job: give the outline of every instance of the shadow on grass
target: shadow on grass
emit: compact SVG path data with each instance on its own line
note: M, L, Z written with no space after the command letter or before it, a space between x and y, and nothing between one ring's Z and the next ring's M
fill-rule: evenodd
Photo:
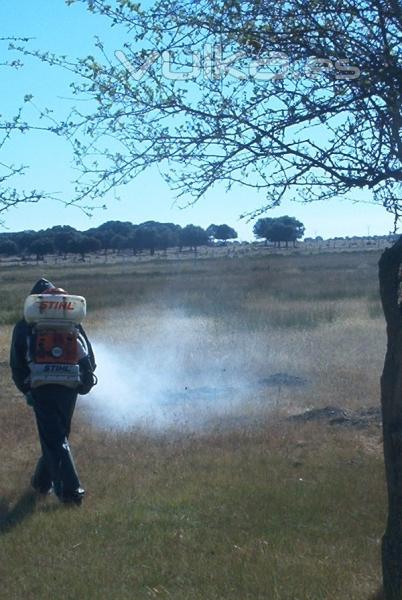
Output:
M14 506L9 507L9 502L4 498L0 498L0 535L4 534L8 532L27 518L32 515L35 510L37 504L38 498L34 491L28 490L21 496Z
M381 587L379 590L368 598L368 600L384 600L384 595L383 590Z

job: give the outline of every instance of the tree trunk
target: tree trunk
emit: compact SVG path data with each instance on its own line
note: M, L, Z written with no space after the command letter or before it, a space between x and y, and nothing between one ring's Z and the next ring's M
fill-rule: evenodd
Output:
M386 529L382 542L382 556L384 595L385 600L401 600L402 596L402 317L398 304L400 273L402 258L402 236L392 248L385 250L379 262L379 272L381 299L387 326L387 349L381 383L381 402L382 408L384 453L388 498L388 516Z

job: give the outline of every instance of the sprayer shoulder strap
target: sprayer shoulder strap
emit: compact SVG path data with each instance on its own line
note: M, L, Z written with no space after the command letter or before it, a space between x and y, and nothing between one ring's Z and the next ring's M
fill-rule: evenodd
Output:
M83 337L87 351L92 370L95 371L97 366L96 363L94 354L92 346L84 329L81 324L76 328L78 328L80 335Z
M79 328L77 326L76 330L77 336L77 341L81 349L80 351L81 357L81 358L84 356L88 356L88 347L86 339L82 334Z

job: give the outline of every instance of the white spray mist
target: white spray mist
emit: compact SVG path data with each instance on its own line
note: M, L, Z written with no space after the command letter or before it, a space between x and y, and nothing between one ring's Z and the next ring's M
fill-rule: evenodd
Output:
M220 341L214 334L214 324L204 318L191 317L177 312L150 316L143 319L137 314L135 322L131 323L125 319L125 325L116 330L117 324L112 328L106 325L111 335L104 334L99 342L95 337L93 342L98 368L96 373L100 381L90 394L81 399L81 405L90 421L100 427L119 429L128 429L132 427L189 429L197 428L211 418L230 413L240 403L239 390L244 389L244 379L234 361L238 349L232 345L223 350Z

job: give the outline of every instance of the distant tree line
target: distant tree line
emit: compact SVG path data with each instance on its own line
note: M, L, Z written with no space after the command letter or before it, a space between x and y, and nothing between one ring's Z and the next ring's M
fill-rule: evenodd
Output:
M59 225L39 231L27 230L13 233L5 232L0 234L0 256L8 256L35 257L37 261L44 259L45 255L54 254L64 258L71 254L80 256L83 261L88 253L102 252L106 255L110 252L119 253L128 251L135 255L147 252L152 256L157 251L166 251L170 248L189 249L196 252L198 247L209 245L225 245L228 240L235 240L238 236L237 232L227 224L211 224L207 229L191 224L182 227L173 223L162 223L155 221L148 221L137 225L130 222L109 221L99 226L81 232L68 225ZM256 237L280 246L283 241L288 246L289 242L294 243L304 235L304 225L292 217L284 216L277 218L261 218L255 223L253 231Z
M154 221L148 221L137 225L130 222L109 221L97 227L81 232L70 226L58 226L38 231L29 230L13 233L5 232L0 234L0 256L35 256L37 261L42 260L46 255L55 254L65 258L68 254L79 255L83 261L88 253L103 251L106 256L108 252L131 251L133 255L148 252L152 255L157 251L165 251L169 248L190 249L196 252L198 247L217 243L226 244L227 240L237 238L237 232L226 224L218 225L212 224L206 229L190 224L184 227L171 223L162 223Z

